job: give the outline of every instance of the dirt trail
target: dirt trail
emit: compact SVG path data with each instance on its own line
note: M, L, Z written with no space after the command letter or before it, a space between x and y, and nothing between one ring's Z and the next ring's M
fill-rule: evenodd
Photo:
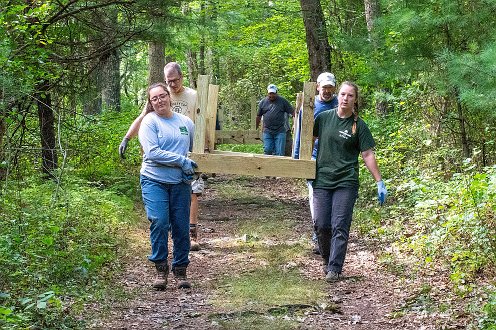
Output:
M233 329L222 324L221 320L239 319L253 312L249 307L234 310L226 310L212 303L212 297L218 297L216 285L218 278L242 272L245 267L251 267L250 262L242 252L228 247L227 242L237 239L233 222L247 214L259 212L261 208L270 208L271 201L285 203L292 208L292 216L296 221L291 239L299 240L303 237L310 237L311 228L304 182L288 179L243 178L244 192L251 191L254 195L241 201L235 198L227 200L220 197L222 183L237 178L232 176L219 176L208 179L207 189L200 202L201 251L190 253L191 263L187 274L193 285L193 289L178 290L170 279L167 291L153 291L150 286L154 276L154 268L145 259L149 252L148 223L144 218L142 228L133 233L136 244L133 253L127 260L125 273L119 280L131 298L124 301L115 301L102 319L94 320L90 328L97 329ZM285 306L286 318L297 321L297 326L290 329L448 329L465 328L463 319L453 320L453 315L426 311L425 305L419 304L421 286L412 275L409 279L400 278L381 267L377 261L377 256L385 246L378 247L360 239L352 232L345 267L346 279L334 284L325 284L328 306L297 305ZM292 267L298 267L303 277L311 280L324 281L320 256L312 254L308 241L308 253ZM261 204L257 203L257 196L265 195ZM277 238L272 238L272 244L277 244ZM246 325L245 329L260 329Z

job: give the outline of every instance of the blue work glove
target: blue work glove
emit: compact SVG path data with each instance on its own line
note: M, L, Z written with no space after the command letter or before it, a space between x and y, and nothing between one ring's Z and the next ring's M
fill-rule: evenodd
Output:
M129 140L129 138L125 137L124 137L120 145L119 146L119 154L122 159L125 159L125 154Z
M382 205L385 203L388 192L387 191L384 183L381 179L381 181L377 182L378 196L378 200L380 205Z
M181 167L184 174L193 176L192 175L196 172L195 171L194 169L198 167L196 163L192 160L186 157Z
M194 179L194 175L188 175L184 173L182 175L182 182L189 184L191 184L192 183Z

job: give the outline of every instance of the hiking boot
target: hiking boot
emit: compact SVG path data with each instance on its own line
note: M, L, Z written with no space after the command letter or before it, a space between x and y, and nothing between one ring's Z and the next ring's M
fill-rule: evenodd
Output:
M325 278L326 282L336 282L343 278L342 277L341 274L333 271L329 271L326 276Z
M190 251L198 251L200 250L200 246L197 241L198 240L197 233L197 226L195 225L191 225L190 223Z
M312 234L312 236L311 240L313 245L312 249L312 253L317 254L315 255L320 255L320 250L318 242L317 234L315 230L314 230Z
M324 259L323 262L323 269L324 275L327 275L328 271L328 269L329 259Z
M169 268L167 263L156 263L155 265L157 273L156 277L153 284L153 287L158 290L164 290L166 289L167 281L167 277L169 272Z
M186 271L187 267L173 267L172 271L173 271L174 276L177 281L177 286L180 290L181 289L191 288L191 283L187 280Z

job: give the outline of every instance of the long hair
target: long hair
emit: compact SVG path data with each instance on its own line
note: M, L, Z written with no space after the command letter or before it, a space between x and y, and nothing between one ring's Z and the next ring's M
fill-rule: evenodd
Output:
M353 136L356 132L357 123L359 115L359 102L360 98L359 89L358 85L351 81L345 81L340 84L339 90L345 85L350 86L354 89L355 95L355 102L353 106L353 110L354 120L352 128L352 134Z
M158 87L162 87L165 92L170 96L170 92L168 91L167 87L164 83L160 82L156 83L155 83L149 86L147 90L147 96L146 113L152 112L154 111L151 100L150 99L150 91L154 88Z

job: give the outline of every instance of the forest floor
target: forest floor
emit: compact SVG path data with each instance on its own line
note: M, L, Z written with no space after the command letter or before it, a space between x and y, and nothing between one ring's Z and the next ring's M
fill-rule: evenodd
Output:
M124 289L123 295L108 298L105 306L88 306L99 315L89 322L92 329L360 329L464 329L473 322L470 315L448 303L449 285L442 273L406 269L393 261L378 260L389 247L363 239L352 229L342 281L331 284L324 281L321 258L311 252L311 225L305 181L285 178L259 178L218 175L207 179L205 193L200 199L200 251L190 253L189 279L192 283L192 289L177 289L171 273L166 291L156 291L151 287L155 274L154 266L145 259L149 252L148 221L143 213L142 226L129 234L133 247L125 261L125 272L116 280Z

